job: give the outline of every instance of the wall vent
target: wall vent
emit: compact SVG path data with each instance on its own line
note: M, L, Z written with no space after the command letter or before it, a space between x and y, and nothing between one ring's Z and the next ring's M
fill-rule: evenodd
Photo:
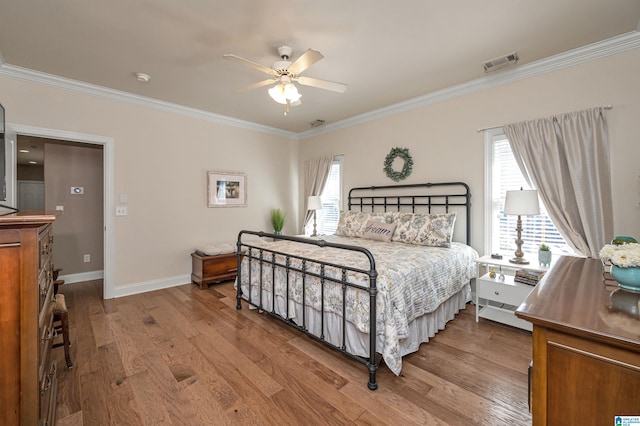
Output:
M491 60L483 63L484 71L487 72L492 72L506 67L511 66L516 64L519 58L517 52L513 52L513 53L497 58Z
M313 120L310 124L311 127L317 127L322 125L325 124L325 120L319 119Z

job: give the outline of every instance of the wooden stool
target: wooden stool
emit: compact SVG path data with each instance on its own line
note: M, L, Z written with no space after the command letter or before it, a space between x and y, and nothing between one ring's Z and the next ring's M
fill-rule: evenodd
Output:
M53 347L65 346L64 347L65 358L68 369L71 369L73 365L70 356L69 349L70 347L69 330L68 309L67 308L64 294L56 294L53 301L53 316L54 328L56 332L61 331L63 339L62 343L53 344Z

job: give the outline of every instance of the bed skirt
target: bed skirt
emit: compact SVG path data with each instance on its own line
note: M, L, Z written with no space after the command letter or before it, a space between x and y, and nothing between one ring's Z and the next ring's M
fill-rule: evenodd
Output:
M461 290L453 295L439 306L435 311L422 315L409 323L409 334L399 340L401 357L417 351L421 343L425 343L438 332L444 329L447 322L451 321L460 310L465 308L466 304L472 300L470 284L468 282ZM304 326L312 334L319 336L323 335L325 340L338 347L344 347L350 353L357 356L369 357L369 335L360 331L350 323L346 321L346 337L343 342L342 327L342 316L325 311L324 320L324 327L322 327L322 319L319 311L307 306ZM289 300L289 320L302 327L302 304ZM276 296L275 312L283 318L286 316L285 301L283 297ZM262 295L262 306L271 306L271 293L264 291ZM376 348L381 348L383 343L378 335ZM401 372L392 370L398 376ZM257 309L251 305L250 308Z

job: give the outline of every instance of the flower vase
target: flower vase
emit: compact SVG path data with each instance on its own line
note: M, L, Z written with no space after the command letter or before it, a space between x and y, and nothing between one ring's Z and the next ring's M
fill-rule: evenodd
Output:
M613 278L618 282L620 287L627 290L636 291L640 291L640 267L619 267L612 264L610 273Z

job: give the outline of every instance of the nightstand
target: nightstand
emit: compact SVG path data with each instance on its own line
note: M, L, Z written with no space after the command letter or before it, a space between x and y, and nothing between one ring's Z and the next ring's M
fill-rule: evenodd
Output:
M532 261L527 265L520 265L509 262L509 256L505 256L501 259L494 259L489 256L483 256L476 260L478 271L476 282L476 292L475 296L476 310L476 322L483 318L531 331L532 327L531 323L516 317L514 313L535 286L514 282L515 271L522 269L538 272L546 271L550 268L538 265L536 254L529 254L524 257ZM495 279L490 277L490 271L493 266L496 273ZM504 282L499 279L501 269L504 276Z

